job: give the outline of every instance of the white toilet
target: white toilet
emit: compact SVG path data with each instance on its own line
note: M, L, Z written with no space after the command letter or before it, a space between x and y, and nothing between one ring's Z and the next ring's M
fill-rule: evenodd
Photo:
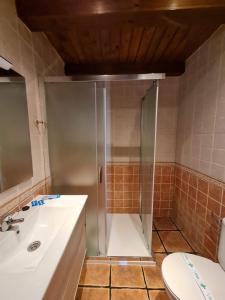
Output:
M184 253L174 253L169 255L163 260L162 267L162 275L166 290L171 300L225 300L225 217L222 223L218 256L219 263L215 263L210 260L200 256Z

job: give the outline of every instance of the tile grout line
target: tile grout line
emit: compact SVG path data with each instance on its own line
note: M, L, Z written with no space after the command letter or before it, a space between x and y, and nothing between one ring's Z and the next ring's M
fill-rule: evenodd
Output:
M192 250L193 253L197 253L193 248L187 239L183 234L182 232L178 227L173 221L170 217L170 221L175 225L177 229L181 234L184 239L188 244Z
M145 284L147 295L148 299L150 300L150 296L149 296L147 284L144 272L144 269L142 265L141 267L142 273Z
M112 298L112 293L111 295L112 290L110 289L112 289L111 284L111 279L112 275L111 277L112 271L112 266L110 263L110 267L109 280L109 300L113 299Z
M160 252L162 253L166 253L168 256L168 252L160 236L158 232L158 230L156 231L157 233L158 238L159 236L159 240L160 240L165 251L166 252Z
M159 234L159 232L164 231L168 231L166 232L170 231L174 232L178 231L181 235L182 237L186 242L191 249L193 251L189 252L186 253L197 253L193 248L189 242L183 234L182 232L171 219L169 220L176 226L177 230L161 230L157 229L156 225L155 228L156 226L156 230L155 230L157 233L159 237L161 242L162 242L162 244L165 249L167 254L174 253L174 252L167 251L167 250L164 244L162 239L161 238ZM159 253L158 251L157 253ZM162 253L161 251L160 253Z

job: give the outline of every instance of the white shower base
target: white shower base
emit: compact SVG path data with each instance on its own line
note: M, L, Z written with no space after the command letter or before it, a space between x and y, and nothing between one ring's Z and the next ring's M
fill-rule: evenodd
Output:
M145 257L150 256L149 252L147 249L146 244L142 230L142 226L139 214L107 214L108 232L108 245L107 256L141 256Z

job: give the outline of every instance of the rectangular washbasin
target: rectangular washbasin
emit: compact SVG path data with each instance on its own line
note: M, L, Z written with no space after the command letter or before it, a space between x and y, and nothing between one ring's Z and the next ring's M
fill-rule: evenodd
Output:
M24 218L24 222L19 225L19 235L14 231L5 232L0 234L0 256L2 259L0 266L0 272L3 271L9 273L17 273L35 270L45 254L49 247L49 246L55 238L60 229L72 214L70 207L39 207L33 207L28 211L19 213L14 216L17 218Z
M81 215L84 215L84 209L87 197L82 195L62 195L59 199L51 200L45 200L45 205L34 207L30 205L30 209L26 211L21 211L13 216L15 219L24 218L24 222L18 224L19 233L12 231L0 232L0 298L3 300L27 299L38 300L44 299L44 296L48 289L50 283L69 243L72 234L77 227L78 221Z

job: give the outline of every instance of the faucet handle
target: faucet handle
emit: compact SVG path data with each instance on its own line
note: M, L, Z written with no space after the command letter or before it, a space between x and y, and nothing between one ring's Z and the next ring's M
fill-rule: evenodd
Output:
M1 223L1 231L4 232L8 230L13 221L12 214L7 214L9 215L5 215Z
M3 223L4 222L8 222L12 220L13 218L13 214L7 214L3 217L2 222Z
M1 231L4 232L8 230L9 229L9 225L8 221L6 221L4 220L1 225Z

